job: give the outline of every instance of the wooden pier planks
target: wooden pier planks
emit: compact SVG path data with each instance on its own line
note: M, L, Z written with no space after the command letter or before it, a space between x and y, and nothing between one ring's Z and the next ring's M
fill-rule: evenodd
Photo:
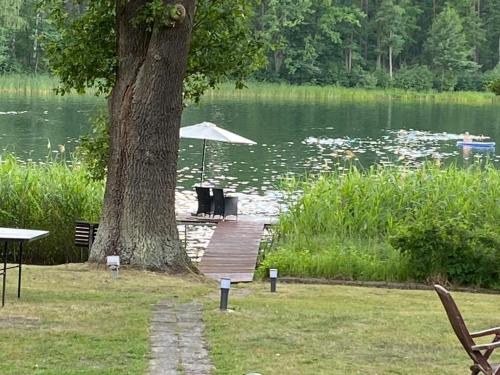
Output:
M218 280L223 277L229 277L232 282L251 282L253 279L260 243L263 233L265 222L253 221L237 220L239 221L223 221L218 224L201 260L199 267L200 271L207 277Z

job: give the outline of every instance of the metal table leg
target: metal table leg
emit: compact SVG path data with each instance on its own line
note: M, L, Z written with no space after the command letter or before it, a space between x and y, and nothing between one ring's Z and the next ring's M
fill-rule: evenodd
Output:
M4 306L5 302L5 296L6 284L6 280L7 260L7 246L8 242L6 241L4 242L3 259L4 263L3 268L3 278L2 297L2 307Z
M23 245L24 241L20 241L19 246L19 264L18 283L18 298L20 298L21 292L21 285L22 267L22 263Z

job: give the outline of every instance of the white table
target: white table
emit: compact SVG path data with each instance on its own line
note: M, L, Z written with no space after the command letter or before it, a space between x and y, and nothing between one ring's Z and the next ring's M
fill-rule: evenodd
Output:
M6 279L7 269L18 268L18 298L20 298L22 265L22 258L23 246L25 242L29 242L38 239L48 236L49 232L47 231L12 228L6 228L0 227L0 242L4 241L3 258L3 271L1 271L3 276L2 297L2 308L5 303L5 297ZM19 263L16 265L7 267L7 262L8 246L9 242L19 242Z

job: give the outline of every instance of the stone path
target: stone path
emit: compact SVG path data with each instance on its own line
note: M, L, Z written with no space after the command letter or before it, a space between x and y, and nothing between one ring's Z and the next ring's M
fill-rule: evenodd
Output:
M155 308L151 325L151 346L150 375L209 375L213 369L205 345L203 338L204 325L202 319L202 312L200 304L192 302L184 304L179 304L169 301L158 304Z

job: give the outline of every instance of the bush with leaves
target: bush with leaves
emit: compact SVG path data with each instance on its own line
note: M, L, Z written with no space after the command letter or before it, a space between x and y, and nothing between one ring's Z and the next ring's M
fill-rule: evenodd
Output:
M394 87L406 90L427 91L431 90L433 85L433 73L425 66L413 66L411 67L403 67L398 71L396 73L394 79Z
M377 87L385 89L391 87L392 83L392 81L388 73L384 71L379 69L380 70L375 70L373 74L377 80Z
M500 64L496 65L493 69L483 72L482 79L483 89L488 89L490 84L495 81L500 80Z
M354 67L351 72L351 73L347 75L349 80L349 87L359 87L371 89L376 87L377 83L377 79L374 74L364 70L359 67Z
M455 87L455 91L484 91L485 89L483 81L483 74L477 70L472 72L463 72L457 75L457 83Z
M390 239L391 245L407 256L410 264L411 276L420 281L447 281L463 285L472 285L482 287L500 286L500 234L498 230L490 226L477 227L472 223L464 221L463 218L455 218L440 220L436 218L400 227Z
M489 84L489 88L495 95L500 96L500 79L499 79L495 81L494 81Z

